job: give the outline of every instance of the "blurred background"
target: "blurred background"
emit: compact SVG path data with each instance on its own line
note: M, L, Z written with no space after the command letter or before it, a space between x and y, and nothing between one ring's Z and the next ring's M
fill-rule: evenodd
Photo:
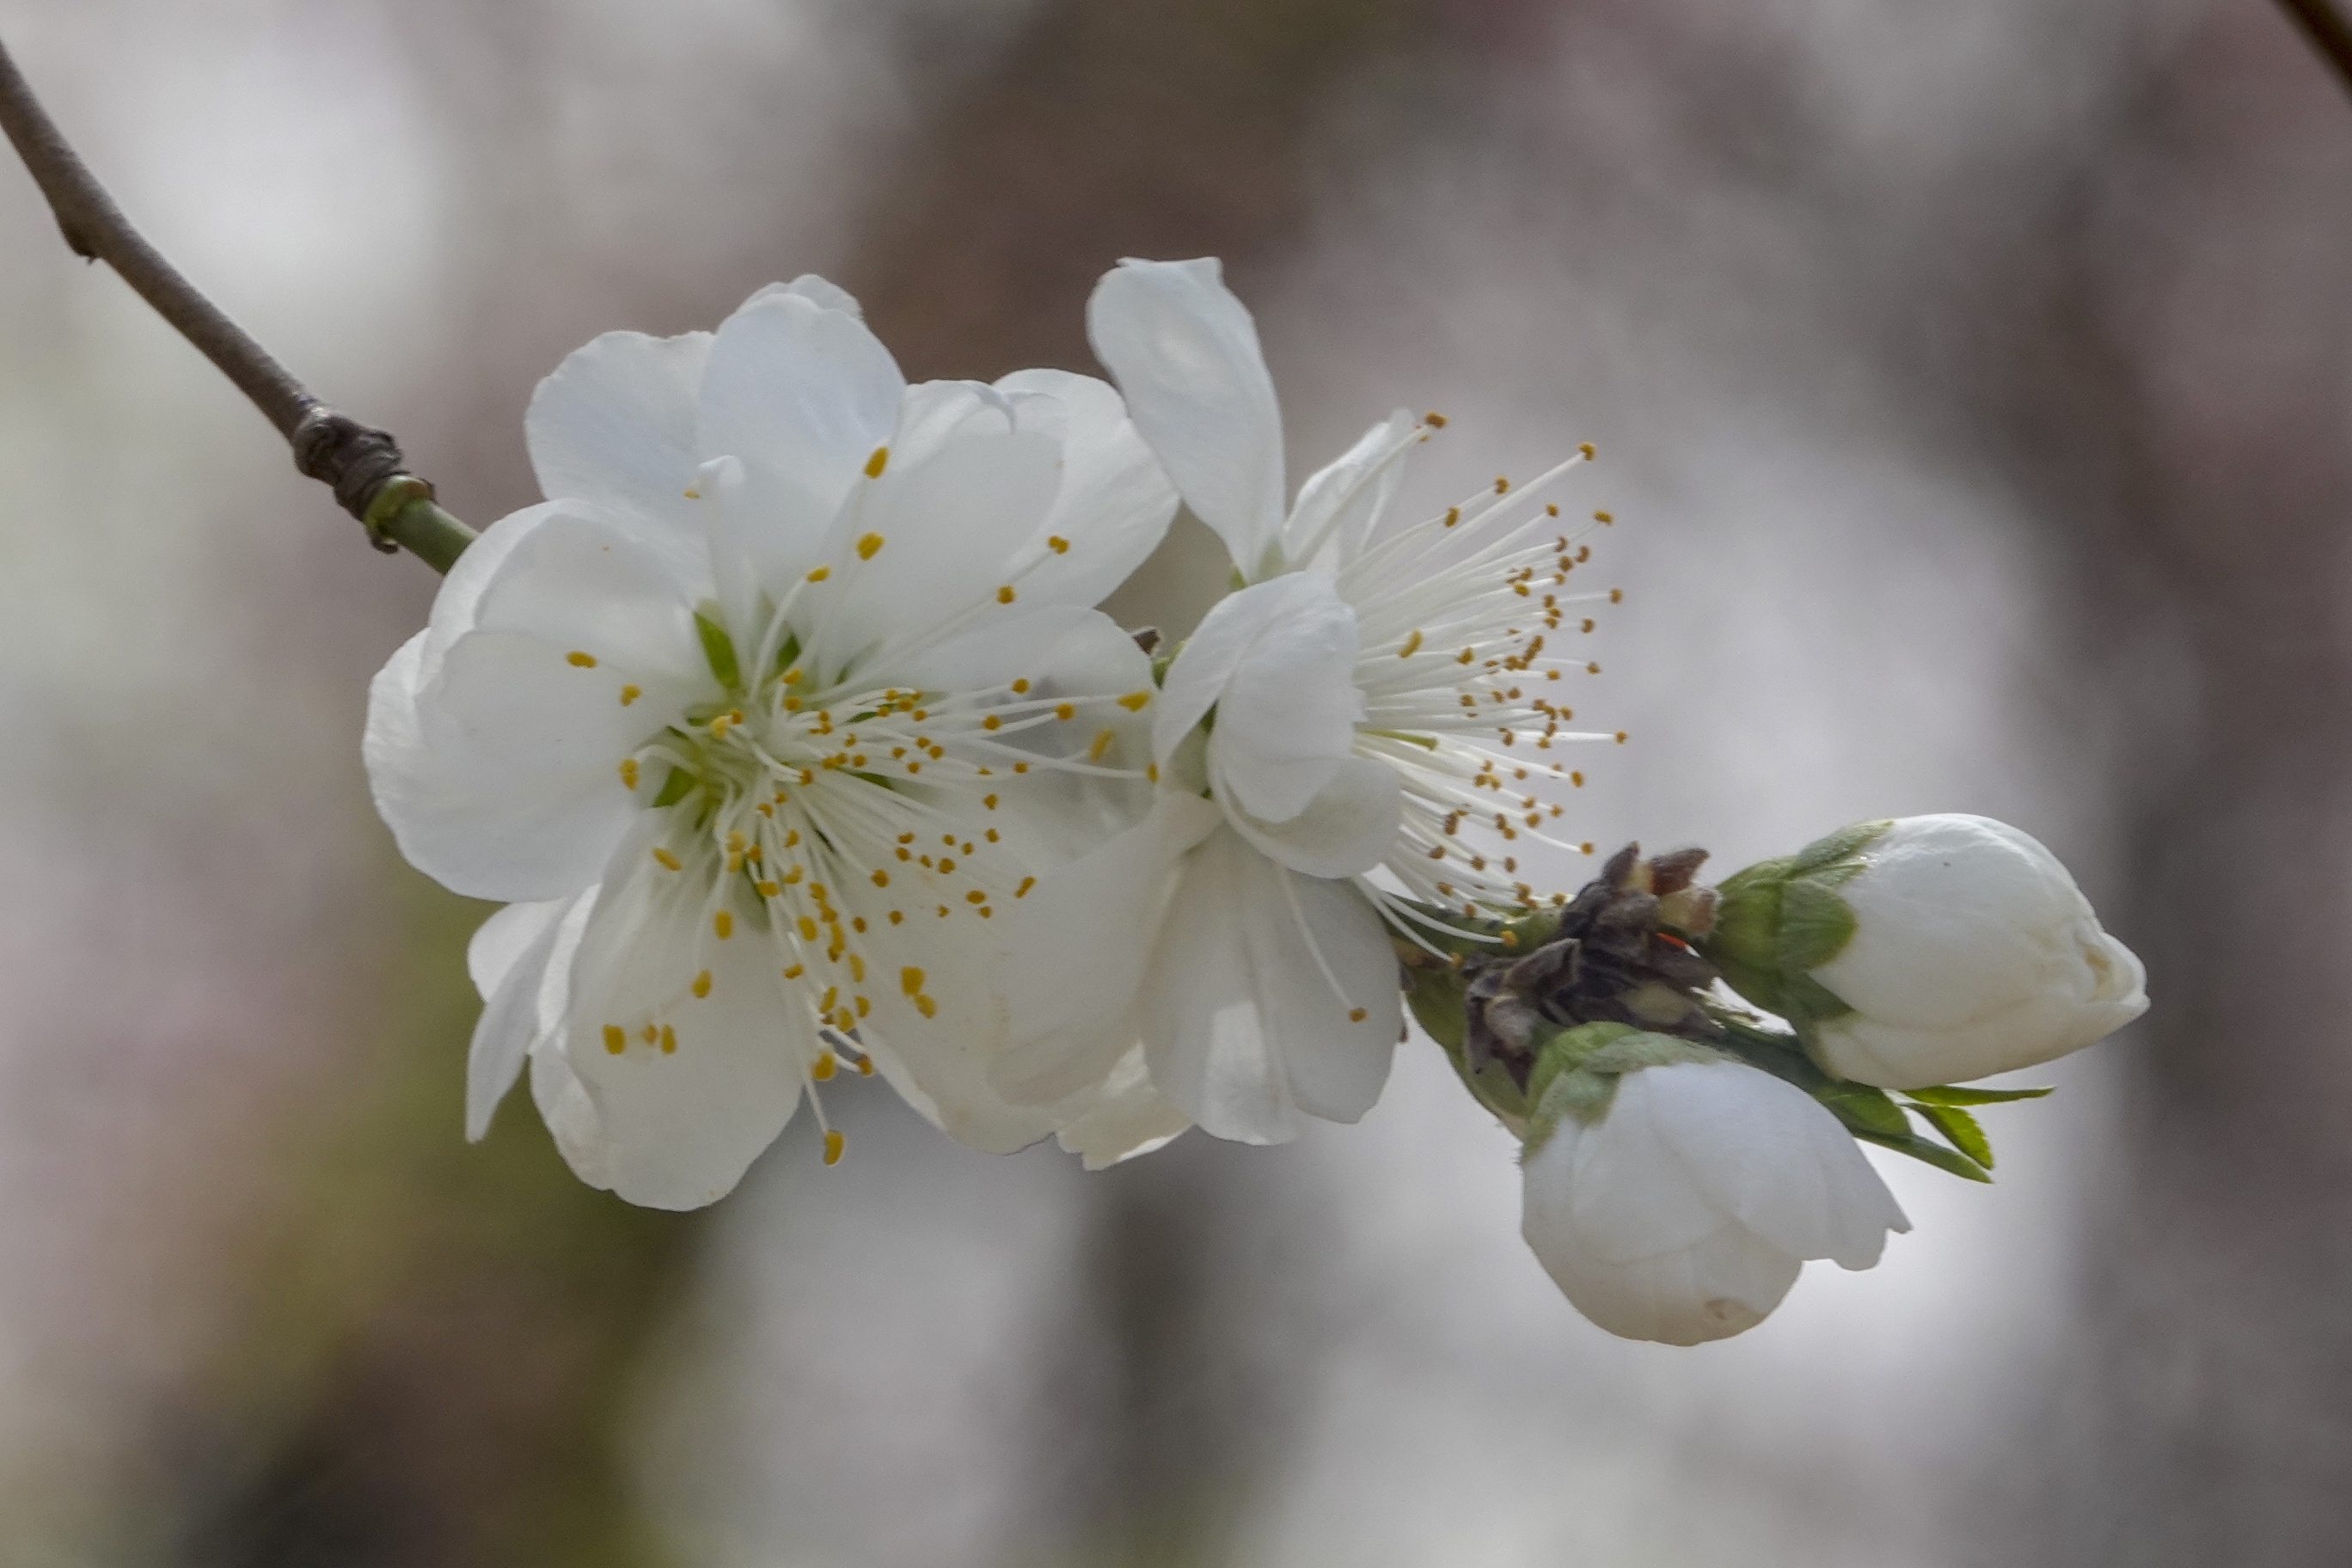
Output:
M69 258L22 172L0 165L0 1563L205 1568L992 1568L2337 1563L2352 1521L2352 105L2270 4L2222 0L0 0L0 33L98 171L163 247L326 398L393 428L454 510L481 524L534 499L520 418L533 382L598 331L705 328L764 282L815 269L849 286L914 376L1086 367L1084 298L1117 257L1218 255L1261 322L1301 475L1397 403L1452 416L1410 480L1417 508L1598 442L1574 498L1618 515L1599 557L1628 598L1603 627L1588 713L1634 736L1589 766L1582 837L1711 847L1725 871L1862 816L1969 809L2012 819L2054 847L2153 974L2146 1023L2049 1073L2053 1100L1989 1112L2002 1180L1989 1190L1886 1162L1916 1228L1869 1275L1816 1266L1766 1326L1696 1352L1615 1342L1574 1315L1518 1243L1515 1152L1417 1041L1365 1123L1261 1151L1201 1138L1096 1177L1048 1148L996 1160L956 1148L877 1090L833 1095L850 1158L828 1171L797 1123L728 1202L695 1216L639 1213L573 1182L520 1099L478 1148L459 1135L473 906L405 868L371 811L357 752L366 678L422 619L436 581L413 560L377 557L229 388L104 272ZM1223 570L1188 522L1115 609L1181 632Z

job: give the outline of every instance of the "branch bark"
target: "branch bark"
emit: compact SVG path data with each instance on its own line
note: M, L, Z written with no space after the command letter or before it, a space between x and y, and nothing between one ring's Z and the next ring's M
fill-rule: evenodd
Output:
M2329 65L2347 92L2352 92L2352 25L2331 0L2279 0L2281 4L2319 55Z
M390 553L404 547L443 574L476 535L469 527L437 506L430 484L408 472L394 437L328 407L186 279L134 227L68 143L0 42L0 124L51 208L66 244L84 259L104 261L245 395L289 443L299 470L331 486L340 505L362 522L374 547Z

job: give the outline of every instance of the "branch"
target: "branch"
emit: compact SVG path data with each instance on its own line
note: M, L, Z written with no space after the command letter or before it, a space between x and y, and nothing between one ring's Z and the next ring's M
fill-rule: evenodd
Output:
M2347 92L2352 92L2352 25L2330 0L2279 0L2314 47L2330 66Z
M375 548L391 553L403 546L444 574L475 535L466 524L436 506L431 485L406 471L394 437L327 407L171 265L131 224L60 132L0 43L0 125L48 203L67 245L86 260L104 260L150 305L235 384L289 444L299 471L331 486L339 503L363 523Z

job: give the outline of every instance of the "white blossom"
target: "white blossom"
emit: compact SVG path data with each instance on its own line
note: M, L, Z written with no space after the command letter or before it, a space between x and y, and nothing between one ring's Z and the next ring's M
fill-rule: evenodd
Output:
M1017 1099L1051 1099L1086 1082L1139 1037L1158 1089L1213 1134L1260 1143L1294 1136L1302 1115L1355 1121L1380 1095L1402 1022L1391 936L1423 920L1399 895L1478 914L1522 912L1536 901L1517 860L1561 812L1554 787L1577 783L1557 748L1576 739L1565 676L1598 668L1569 654L1591 603L1616 595L1570 590L1570 576L1590 552L1539 494L1584 454L1517 490L1500 480L1462 505L1404 527L1385 526L1403 457L1440 422L1395 412L1305 482L1286 507L1280 413L1249 314L1208 261L1126 262L1101 280L1089 309L1090 333L1141 431L1195 513L1223 538L1244 585L1214 606L1167 670L1151 738L1161 797L1150 818L1109 848L1052 877L1016 921L1015 966L1060 978L1026 992L997 1081Z
M1808 1041L1823 1064L1844 1078L1889 1089L1906 1089L1960 1082L2042 1063L2088 1046L2139 1016L2148 1005L2142 963L2106 931L2063 866L2041 843L2015 827L1979 816L1939 815L1899 819L1854 852L1860 868L1834 889L1853 914L1853 933L1834 957L1810 971L1811 978L1852 1010L1812 1023Z
M1730 1061L1684 1060L1622 1073L1597 1121L1564 1114L1523 1156L1523 1237L1570 1301L1595 1324L1619 1336L1685 1345L1728 1337L1754 1326L1777 1307L1808 1259L1828 1258L1851 1270L1875 1266L1888 1231L1907 1231L1910 1224L1850 1135L1831 1113L1801 1090L1761 1071Z
M423 631L391 659L373 687L366 752L378 805L411 862L459 893L513 902L477 936L472 964L487 1002L469 1076L469 1128L478 1137L527 1057L548 1123L580 1174L639 1204L683 1208L720 1196L837 1064L879 1070L922 1111L977 1147L1006 1150L1066 1127L1097 1162L1170 1135L1171 1116L1133 1062L1113 1061L1050 1106L1011 1106L986 1087L982 1068L1005 1024L1002 976L981 933L1055 864L1091 848L1140 814L1142 728L1154 695L1148 661L1092 605L1153 548L1176 500L1107 384L1056 372L909 386L840 289L811 278L758 293L712 334L603 336L566 360L532 399L527 435L546 501L499 521L457 561Z

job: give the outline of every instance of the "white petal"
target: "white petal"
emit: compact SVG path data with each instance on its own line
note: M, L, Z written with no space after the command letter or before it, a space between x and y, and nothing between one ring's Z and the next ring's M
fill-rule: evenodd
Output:
M1355 559L1392 498L1403 474L1402 458L1422 439L1419 424L1408 411L1400 408L1371 428L1339 458L1305 481L1283 535L1285 558L1295 566L1327 561L1342 563Z
M659 547L688 561L699 554L699 524L685 492L698 464L695 439L699 394L713 340L707 331L662 340L635 332L617 331L602 335L571 355L536 388L526 416L526 439L541 490L551 500L573 499L620 510L653 522Z
M1732 1224L1732 1215L1701 1186L1664 1137L1655 1085L1646 1070L1623 1076L1601 1122L1587 1129L1565 1121L1539 1154L1565 1135L1574 1139L1575 1157L1566 1195L1553 1197L1557 1221L1568 1224L1559 1243L1600 1262L1617 1266L1692 1247Z
M415 688L430 630L404 644L373 681L363 749L374 803L410 864L455 890L473 897L530 901L569 894L592 882L631 810L628 796L613 765L551 772L544 767L519 767L494 754L484 757L463 746L427 745Z
M1050 395L1065 409L1061 484L1051 511L1031 542L1044 559L1022 579L1024 598L1095 605L1124 582L1160 542L1179 504L1174 487L1130 420L1119 394L1100 380L1055 370L1020 371L995 383L1003 393ZM1056 552L1046 541L1059 538L1067 548Z
M1851 1135L1828 1110L1792 1085L1752 1068L1727 1063L1683 1063L1632 1073L1620 1096L1641 1086L1652 1095L1660 1137L1718 1210L1780 1250L1799 1258L1832 1258L1847 1268L1868 1268L1879 1260L1887 1230L1908 1231L1908 1221Z
M1154 720L1153 744L1161 764L1213 706L1233 700L1242 732L1233 742L1234 769L1254 775L1237 793L1255 814L1272 820L1295 814L1327 781L1338 759L1349 754L1362 699L1353 683L1355 616L1325 572L1300 572L1242 589L1214 605L1167 672ZM1321 773L1295 766L1302 760L1320 760ZM1269 682L1287 683L1282 690L1244 689ZM1228 723L1226 710L1218 707L1219 741Z
M1048 436L1017 429L1001 396L976 383L932 383L909 391L903 439L879 477L863 480L841 516L833 558L841 562L817 600L809 654L826 678L877 656L897 670L893 656L876 652L895 636L901 646L929 636L961 612L977 610L977 626L1016 621L1042 605L998 598L1011 580L1017 554L1048 512L1058 485L1059 446ZM870 553L855 543L875 540Z
M532 1046L556 1025L568 983L568 968L593 895L593 891L573 899L509 905L483 924L468 946L468 966L486 1004L472 1038L467 1067L467 1135L470 1142L485 1136L496 1107L512 1087Z
M842 502L876 449L888 443L898 422L905 383L893 358L856 317L788 289L757 295L719 327L704 381L696 447L702 460L730 455L744 463L755 510L767 521L757 543L772 587L793 581L814 560Z
M1260 822L1237 807L1222 772L1213 775L1218 800L1234 829L1262 853L1291 869L1314 878L1346 878L1368 872L1381 862L1395 844L1402 812L1402 786L1394 770L1372 759L1349 756L1340 759L1325 787L1295 816L1279 823Z
M816 274L803 274L787 283L772 283L756 291L745 301L747 305L777 295L798 296L824 310L840 311L858 320L863 321L862 306L848 291Z
M1523 1166L1523 1236L1550 1277L1577 1309L1603 1330L1629 1338L1686 1345L1728 1337L1757 1324L1776 1307L1801 1273L1801 1262L1732 1224L1684 1246L1620 1261L1604 1258L1583 1246L1584 1226L1573 1210L1583 1178L1580 1173L1592 1131L1566 1122Z
M1158 1150L1190 1128L1191 1121L1157 1093L1150 1080L1140 1045L1130 1048L1099 1087L1085 1092L1055 1109L1058 1142L1065 1152L1081 1156L1086 1169L1094 1172Z
M785 991L771 945L743 908L733 911L739 928L728 941L713 938L708 881L657 868L635 837L621 853L584 931L572 966L569 1065L593 1103L604 1143L599 1164L614 1193L635 1205L667 1209L693 1209L724 1195L787 1122L798 1102L805 1072L820 1048L804 1004ZM707 994L696 994L696 975L710 975Z
M1279 407L1249 312L1222 282L1220 265L1213 258L1171 263L1129 259L1102 278L1087 306L1090 341L1126 397L1132 417L1194 512L1224 540L1235 563L1247 576L1259 575L1276 542L1286 507Z
M498 573L480 588L471 618L474 631L522 633L540 639L564 653L583 652L596 661L581 671L616 699L625 681L717 695L693 622L694 606L706 584L679 576L674 561L618 519L560 510L515 543Z
M1182 856L1220 826L1221 816L1211 803L1172 791L1160 791L1147 819L1093 853L1045 874L1029 894L1004 912L1003 972L1010 978L1011 1025L1007 1047L991 1068L991 1079L1013 1100L1047 1106L1101 1080L1137 1042L1136 1001Z
M1187 855L1138 1002L1150 1075L1161 1093L1214 1135L1249 1142L1276 1142L1297 1135L1299 1114L1352 1122L1376 1101L1392 1058L1402 1015L1396 961L1378 916L1351 885L1294 876L1262 858L1231 831L1219 831Z

